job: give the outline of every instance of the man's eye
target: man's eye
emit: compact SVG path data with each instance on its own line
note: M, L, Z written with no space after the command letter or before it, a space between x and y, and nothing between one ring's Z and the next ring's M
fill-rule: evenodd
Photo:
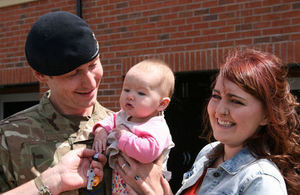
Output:
M76 71L71 73L67 76L69 77L73 77L76 76L78 72Z
M97 64L92 64L88 67L91 69L92 69L96 68Z

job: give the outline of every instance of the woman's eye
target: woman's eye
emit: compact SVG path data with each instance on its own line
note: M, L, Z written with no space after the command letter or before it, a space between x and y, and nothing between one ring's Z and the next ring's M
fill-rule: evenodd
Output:
M230 101L236 104L244 105L245 104L238 100L232 100Z
M220 96L216 94L212 94L211 98L212 97L214 99L221 99L221 97Z

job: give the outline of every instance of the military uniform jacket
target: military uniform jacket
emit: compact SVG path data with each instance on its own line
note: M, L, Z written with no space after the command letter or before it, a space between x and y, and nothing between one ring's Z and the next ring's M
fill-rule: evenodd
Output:
M57 112L49 100L50 94L49 90L44 95L39 104L23 111L17 113L5 119L0 122L0 192L4 192L22 184L36 177L37 176L33 173L37 171L42 172L48 168L56 165L64 154L73 149L81 147L92 147L93 139L91 132L93 125L98 121L103 119L112 112L96 103L93 113L91 117L75 116L65 116ZM105 169L104 177L104 181L99 184L92 192L85 189L61 193L64 194L111 194L111 178L110 171Z

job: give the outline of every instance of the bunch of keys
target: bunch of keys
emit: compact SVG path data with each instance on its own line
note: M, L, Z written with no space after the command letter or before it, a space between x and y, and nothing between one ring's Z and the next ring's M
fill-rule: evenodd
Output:
M88 182L87 186L87 190L92 190L94 186L97 186L100 182L100 178L97 176L95 174L93 170L94 169L89 169L87 172ZM93 159L98 159L98 157L99 153L96 153L93 157Z

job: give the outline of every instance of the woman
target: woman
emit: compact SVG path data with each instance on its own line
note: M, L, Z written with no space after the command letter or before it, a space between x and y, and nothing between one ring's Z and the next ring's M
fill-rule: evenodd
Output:
M300 159L299 118L297 111L299 104L291 93L286 77L288 70L277 57L271 54L248 49L244 50L238 49L230 54L221 68L213 87L212 94L207 107L208 129L211 129L208 134L210 141L213 136L216 141L203 148L198 155L191 170L183 175L183 185L176 194L288 194L298 194L300 190ZM138 193L157 194L156 189L164 188L166 194L170 192L170 188L163 179L152 172L160 172L159 165L147 169L148 165L138 164L130 159L126 158L129 165L124 167L122 174L128 174L125 180L129 185L129 191ZM148 176L144 173L143 169L153 173ZM119 157L119 165L124 164L124 160ZM135 181L131 178L135 175L141 176ZM136 186L134 191L130 186ZM157 177L148 178L154 175Z

